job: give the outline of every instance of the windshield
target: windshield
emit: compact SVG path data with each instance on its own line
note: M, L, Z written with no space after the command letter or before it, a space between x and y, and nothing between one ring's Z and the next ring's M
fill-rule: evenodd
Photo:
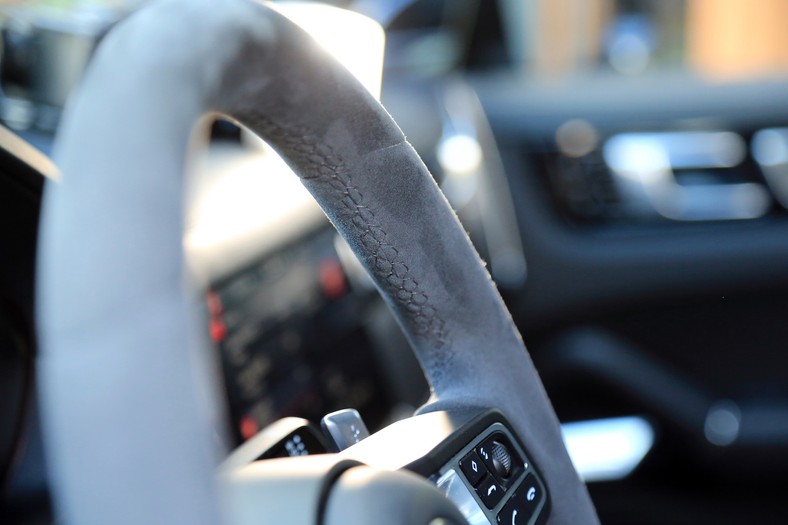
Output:
M637 75L668 71L685 71L692 74L727 81L785 75L788 70L788 34L784 29L784 22L788 17L788 3L781 0L726 1L708 0L506 0L501 3L510 52L526 71L537 76L557 77L578 73L608 71L626 75Z

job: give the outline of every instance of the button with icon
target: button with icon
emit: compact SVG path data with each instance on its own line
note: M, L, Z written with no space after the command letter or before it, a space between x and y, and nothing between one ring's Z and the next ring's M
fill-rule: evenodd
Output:
M543 490L541 485L533 474L529 474L524 480L517 491L515 498L519 498L527 510L530 515L535 511L541 500L543 495Z
M472 451L462 459L459 464L462 471L472 486L476 487L487 472L486 468L483 463L475 451Z
M512 496L497 516L497 521L498 525L523 525L527 524L538 508L543 498L543 489L541 484L533 474L528 474Z
M493 509L500 501L503 497L505 491L492 476L487 476L482 481L476 491L479 497L488 509Z

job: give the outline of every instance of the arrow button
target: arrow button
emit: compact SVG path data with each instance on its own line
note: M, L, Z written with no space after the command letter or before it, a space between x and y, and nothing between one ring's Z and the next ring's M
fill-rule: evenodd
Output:
M479 497L488 509L493 509L501 500L504 494L504 490L497 482L493 476L486 476L482 481L476 491Z

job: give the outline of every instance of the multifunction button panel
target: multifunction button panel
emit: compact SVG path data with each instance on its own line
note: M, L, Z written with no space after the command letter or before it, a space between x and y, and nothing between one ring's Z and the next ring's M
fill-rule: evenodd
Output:
M528 525L540 523L547 513L549 501L543 481L521 447L507 427L500 423L495 423L465 447L444 466L436 483L458 506L471 524L488 523L498 525Z

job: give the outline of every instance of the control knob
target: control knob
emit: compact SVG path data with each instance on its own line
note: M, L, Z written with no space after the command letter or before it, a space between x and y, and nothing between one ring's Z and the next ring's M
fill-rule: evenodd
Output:
M493 467L498 475L502 478L507 478L511 472L512 462L512 458L511 454L506 446L498 441L494 441L491 445L491 451Z

